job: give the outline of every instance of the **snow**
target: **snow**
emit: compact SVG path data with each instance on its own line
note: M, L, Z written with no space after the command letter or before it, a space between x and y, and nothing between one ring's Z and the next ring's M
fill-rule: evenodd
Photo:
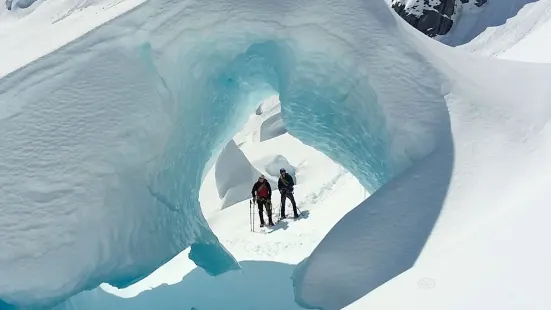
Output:
M341 63L334 63L344 53L355 53L351 47L336 45L334 37L312 26L312 10L328 8L315 6L305 9L303 24L295 24L295 17L285 17L284 10L265 17L259 5L231 7L239 18L216 24L220 11L228 6L226 2L202 4L151 2L90 33L85 37L4 78L0 85L2 106L10 111L3 116L0 152L10 172L2 185L0 202L5 208L1 231L10 248L0 256L1 279L13 279L17 274L32 273L39 279L35 282L4 280L0 285L4 301L19 305L50 304L103 282L122 288L144 277L189 246L193 260L214 275L236 267L231 255L210 255L225 252L200 212L198 199L200 183L215 157L262 98L279 92L282 103L282 117L290 134L340 162L371 190L377 189L389 178L431 150L439 130L440 114L445 113L443 101L436 101L435 94L397 93L386 85L409 89L418 87L414 81L402 80L384 68L392 65L385 48L374 48L369 55L359 54ZM337 19L325 25L359 36L352 42L369 44L375 40L351 25ZM357 4L339 8L341 19L349 20L348 13L360 9L364 12L358 19L377 14ZM420 70L423 60L404 61L405 70ZM178 28L166 27L167 14L182 23ZM389 34L389 44L401 52L403 43ZM46 214L54 208L56 215L36 217L37 212ZM200 31L201 36L189 36L185 30ZM286 24L295 31L281 31L280 26ZM374 25L384 29L377 18L373 18ZM288 2L281 7L293 8L296 4ZM24 265L16 257L28 257Z
M412 269L377 289L346 309L361 309L381 307L383 300L385 309L403 309L407 306L454 309L503 307L505 309L549 309L551 302L547 296L549 270L548 263L551 253L542 247L541 237L549 233L545 223L548 213L546 200L528 198L542 193L539 188L518 197L517 201L502 204L502 210L489 217L481 217L477 220L484 222L471 226L443 250L431 257L427 255ZM524 200L524 206L519 208L518 199ZM397 294L401 295L399 299L391 297Z
M542 24L536 29L527 34L521 41L514 45L509 49L498 55L498 57L503 59L518 60L537 63L551 63L551 42L546 39L551 30L551 22L547 22ZM549 12L551 15L551 2L550 4Z
M37 59L52 52L84 35L93 29L140 5L144 0L110 0L82 1L68 0L48 1L38 0L31 6L24 10L17 9L9 11L4 5L0 5L0 52L3 60L10 60L0 62L0 77L3 77Z
M280 113L271 116L262 123L260 130L260 141L264 141L278 136L283 134L287 132L287 130L284 125Z
M239 309L294 309L318 307L325 309L411 308L434 309L550 309L551 301L546 291L551 252L546 244L551 167L547 163L551 150L550 65L481 58L475 54L523 60L533 57L547 31L549 1L527 2L508 10L495 2L497 18L482 20L488 9L470 13L479 15L472 42L453 49L421 35L398 18L383 1L223 1L160 1L80 4L48 1L34 3L28 10L0 11L0 54L7 60L0 63L0 186L0 307L49 307L61 302L55 309L202 309L228 307ZM296 200L304 216L296 221L284 220L271 231L249 232L249 195L252 183L261 172L275 183L280 165L294 172ZM62 7L74 9L64 19L51 23ZM274 208L279 208L279 192L273 191Z
M462 14L450 32L439 40L444 43L474 53L485 56L492 56L507 59L534 62L550 62L549 56L551 51L547 38L548 31L551 18L551 0L502 0L500 1L488 1L483 7Z
M280 155L272 156L263 160L267 163L263 165L267 174L278 179L280 174L280 169L285 169L287 173L291 175L297 185L296 178L296 172L295 167L292 166L284 156Z
M297 166L297 173L304 182L295 186L295 195L303 218L296 221L281 221L271 233L262 233L259 227L257 213L255 233L249 232L249 201L244 201L224 209L205 213L210 225L222 243L239 261L241 269L212 277L197 267L188 259L186 250L143 280L125 289L118 289L105 285L101 288L81 293L55 308L55 310L82 309L148 309L162 305L162 309L212 309L224 304L239 309L256 309L256 305L261 304L264 309L303 309L294 302L292 282L291 278L295 265L315 248L319 241L344 213L348 212L367 197L365 190L351 174L316 150L305 145L288 134L260 143L252 142L243 144L243 151L259 171L267 154L279 154ZM215 168L208 172L202 185L200 194L201 206L204 211L213 200L211 194L216 191ZM264 117L252 115L236 137L240 136L255 124L261 123ZM279 193L274 191L272 200L275 207L279 208ZM344 197L332 195L336 191L342 193ZM291 212L290 202L287 213Z
M290 275L293 269L292 265L277 262L243 261L241 265L242 271L228 273L215 278L209 277L204 271L195 269L185 276L181 282L172 286L167 285L158 287L154 290L145 292L132 299L126 299L98 291L82 294L73 298L69 304L55 308L60 310L79 309L127 309L146 310L159 307L161 302L163 309L217 309L222 305L240 305L240 309L255 309L254 305L262 305L262 309L300 309L293 301L293 293ZM259 278L266 284L259 285Z
M446 196L451 169L449 149L430 156L387 184L339 221L304 263L298 267L295 281L296 295L304 306L326 309L341 309L411 267L417 259L439 215L442 201Z
M238 202L248 199L251 195L250 192L251 188L250 184L256 182L260 174L251 164L241 150L240 150L232 139L227 144L217 159L215 167L215 177L218 194L222 200L221 209L233 205Z

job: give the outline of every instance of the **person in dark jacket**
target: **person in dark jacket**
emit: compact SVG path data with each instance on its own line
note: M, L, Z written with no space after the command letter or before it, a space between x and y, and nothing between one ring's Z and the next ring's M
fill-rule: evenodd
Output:
M272 212L271 199L272 191L269 182L265 179L264 175L261 175L256 183L253 185L252 192L253 201L257 203L258 207L260 222L260 227L264 227L265 225L263 214L263 210L265 206L268 217L268 226L273 226L274 224L272 220Z
M285 209L285 204L286 198L290 199L293 209L294 214L294 218L298 218L299 216L297 211L297 207L293 193L294 182L292 176L286 173L286 171L283 167L280 171L280 176L278 182L278 188L281 194L281 217L282 219L286 218Z

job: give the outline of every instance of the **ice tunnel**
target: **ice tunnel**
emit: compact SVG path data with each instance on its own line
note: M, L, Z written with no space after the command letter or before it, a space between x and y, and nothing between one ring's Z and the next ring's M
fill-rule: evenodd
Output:
M203 176L225 144L255 109L260 100L274 93L279 94L283 120L290 133L305 143L321 151L353 173L365 187L374 192L417 162L422 161L449 140L449 117L441 89L440 74L404 33L403 24L398 22L383 2L348 1L346 6L330 2L296 2L286 0L276 4L269 1L149 2L93 31L81 39L0 80L0 102L8 104L14 113L2 116L0 146L10 177L16 182L0 188L0 202L7 213L21 213L25 224L49 232L37 240L26 230L0 224L0 233L17 242L27 241L37 247L10 247L0 255L0 278L11 279L24 269L45 281L31 284L24 282L0 286L0 299L17 306L51 305L84 289L92 288L103 282L124 287L144 277L190 245L190 258L214 276L239 266L218 242L201 213L197 195ZM46 214L53 210L57 214L45 223L32 214L39 212ZM56 268L60 261L66 262L62 274ZM395 249L390 255L399 256L401 250ZM423 241L413 247L420 251ZM382 263L387 257L383 255L376 263ZM428 234L423 227L422 239ZM421 81L418 76L430 76ZM377 275L379 285L384 281Z

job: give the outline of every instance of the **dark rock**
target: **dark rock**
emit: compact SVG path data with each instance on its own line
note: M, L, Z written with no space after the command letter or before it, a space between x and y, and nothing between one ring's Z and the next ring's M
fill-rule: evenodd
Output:
M38 0L20 0L16 2L15 1L16 0L5 0L6 9L11 10L16 8L25 9L29 7Z
M430 37L434 37L438 35L445 35L450 31L453 25L455 15L461 5L473 3L478 7L482 6L488 0L440 0L439 2L427 0L415 0L414 3L406 8L405 0L392 0L392 7L395 11L400 16L411 25Z

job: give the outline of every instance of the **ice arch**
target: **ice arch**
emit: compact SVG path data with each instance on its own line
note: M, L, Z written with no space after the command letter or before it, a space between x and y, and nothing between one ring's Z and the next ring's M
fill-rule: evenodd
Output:
M201 45L171 66L177 70L187 67L189 59L194 59L191 70L205 73L205 76L195 76L194 87L198 90L180 89L178 85L182 84L181 75L170 73L163 80L171 93L186 92L180 100L187 101L190 96L201 101L199 111L185 114L180 122L196 128L181 130L187 134L193 131L193 136L188 135L181 139L201 146L196 155L198 167L203 166L211 151L219 148L222 141L229 138L244 115L248 115L261 99L272 93L279 93L282 109L282 118L292 134L304 142L317 148L356 173L364 185L372 191L376 190L397 171L412 162L418 154L410 154L393 158L391 135L387 129L387 118L369 81L369 75L359 77L343 66L334 63L321 53L314 52L299 56L286 41L252 41L247 49L229 59L218 69L212 73L204 68L227 57L227 50L219 54L208 52L225 40L220 39L209 44ZM208 125L209 131L197 132L196 118L199 114L202 124ZM394 145L398 148L411 149L410 145ZM156 64L154 59L146 57L146 62ZM178 156L178 151L169 153Z
M38 239L26 229L12 225L0 225L0 234L15 242L30 242L29 247L9 248L0 254L0 279L12 279L25 270L44 281L34 282L0 283L0 299L16 305L50 304L81 290L104 282L125 286L143 277L188 246L192 248L190 256L198 265L215 275L238 266L212 233L201 214L197 197L203 173L259 100L270 94L279 93L282 104L282 118L291 134L327 154L351 171L372 191L449 141L449 118L442 94L439 74L406 35L383 2L348 1L345 5L330 2L256 1L249 3L235 0L199 2L151 1L89 34L83 38L0 81L0 101L8 107L2 114L0 148L12 182L0 188L0 201L7 214L19 214L18 221L44 232ZM412 251L420 250L437 213L432 212ZM52 209L57 214L44 224L36 212L48 214ZM444 194L439 191L432 207L437 212ZM449 171L452 161L446 161L441 171ZM387 255L400 256L400 250ZM55 268L64 265L62 274Z

